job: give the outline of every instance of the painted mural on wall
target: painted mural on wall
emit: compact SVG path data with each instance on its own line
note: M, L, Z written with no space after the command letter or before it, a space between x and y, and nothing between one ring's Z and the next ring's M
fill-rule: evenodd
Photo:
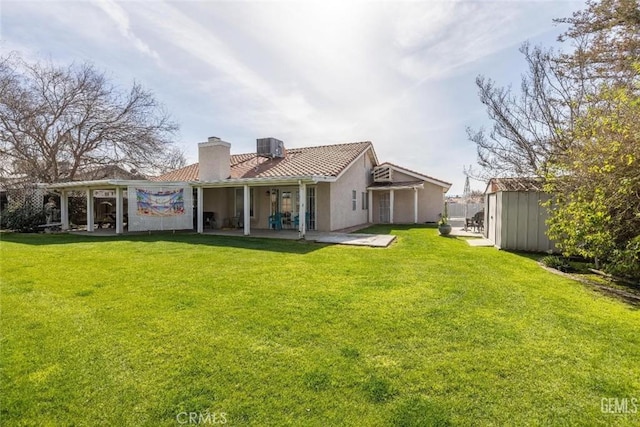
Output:
M152 190L136 188L137 210L137 214L143 216L159 216L163 217L185 215L184 189L166 190Z

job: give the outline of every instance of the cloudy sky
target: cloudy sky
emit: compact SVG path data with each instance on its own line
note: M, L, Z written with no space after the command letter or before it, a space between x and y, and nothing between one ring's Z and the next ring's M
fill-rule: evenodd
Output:
M463 166L476 163L475 147L466 137L465 127L491 126L477 96L475 77L480 74L517 87L525 65L517 49L525 41L552 47L564 27L553 25L552 18L565 17L582 8L584 2L561 1L315 1L121 1L109 0L63 1L1 0L0 45L3 54L17 49L27 59L44 59L65 64L89 60L125 89L135 80L154 93L181 126L177 139L191 163L197 161L197 143L213 135L232 143L232 154L255 151L255 138L271 136L284 140L286 148L371 140L380 161L389 161L453 183L449 195L463 192ZM471 187L483 189L483 183L473 183Z

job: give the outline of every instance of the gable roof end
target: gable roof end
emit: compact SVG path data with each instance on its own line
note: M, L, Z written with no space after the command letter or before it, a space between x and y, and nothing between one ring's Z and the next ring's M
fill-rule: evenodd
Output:
M383 166L387 165L397 171L402 173L413 177L419 180L429 182L447 189L448 190L453 184L448 182L411 170L389 162L385 162L377 166Z

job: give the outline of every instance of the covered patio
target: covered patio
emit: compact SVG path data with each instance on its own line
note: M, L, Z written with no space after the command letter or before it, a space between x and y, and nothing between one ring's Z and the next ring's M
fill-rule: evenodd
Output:
M70 196L84 193L86 221L86 231L92 233L105 227L115 234L121 234L127 231L155 231L193 229L193 200L191 187L182 183L159 183L142 180L93 180L49 184L47 189L58 194L60 198L60 221L62 231L71 230L70 211Z
M92 232L101 227L107 222L113 225L114 233L119 234L124 233L125 223L125 197L128 186L131 185L132 181L117 180L100 180L96 181L81 181L51 184L46 187L60 196L60 217L62 230L70 230L70 225L69 198L72 193L80 192L85 194L86 200L86 231ZM100 210L96 203L96 199L115 199L115 208L113 214L113 218L96 217Z
M196 229L198 233L210 232L223 233L228 231L234 233L240 232L245 235L277 233L281 239L290 234L298 238L304 238L308 230L316 228L316 185L323 180L322 177L303 177L278 178L230 179L215 181L194 181L189 183L196 191Z
M412 222L417 224L419 221L419 213L418 190L424 189L424 183L421 181L413 181L409 182L389 182L385 183L377 182L367 188L368 192L369 205L368 218L369 223L377 222L395 224L397 216L395 200L398 194L405 198L409 197L413 197L413 203ZM403 217L401 222L409 222L406 217L408 213L403 211ZM374 211L379 214L376 222L374 216ZM373 206L377 201L377 209Z

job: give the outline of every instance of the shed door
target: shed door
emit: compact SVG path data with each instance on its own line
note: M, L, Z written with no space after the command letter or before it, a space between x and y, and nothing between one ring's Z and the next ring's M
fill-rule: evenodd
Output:
M496 243L495 228L496 224L497 208L496 210L497 202L497 196L494 192L494 194L488 194L488 220L486 225L487 227L487 238L495 243Z

